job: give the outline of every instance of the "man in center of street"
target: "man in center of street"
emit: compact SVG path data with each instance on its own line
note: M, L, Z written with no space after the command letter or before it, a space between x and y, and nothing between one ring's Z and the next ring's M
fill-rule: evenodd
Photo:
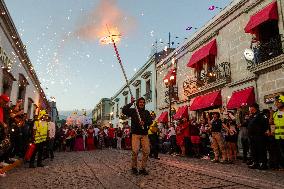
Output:
M145 168L146 168L146 165L150 151L150 148L148 136L148 131L149 127L152 123L152 119L149 111L145 109L145 99L141 97L137 100L136 104L139 112L140 120L139 119L136 109L131 107L135 101L131 98L131 103L128 104L123 107L122 112L124 114L129 117L131 117L131 122L132 144L132 173L136 175L140 174L144 175L148 175L148 173ZM142 147L142 152L143 156L142 159L142 163L140 171L138 172L137 166L138 162L138 154L140 146L141 145Z

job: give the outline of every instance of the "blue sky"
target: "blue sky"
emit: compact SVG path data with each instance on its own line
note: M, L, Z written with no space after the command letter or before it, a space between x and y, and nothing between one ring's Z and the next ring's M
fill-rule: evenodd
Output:
M123 30L129 27L130 29L122 33L122 37L121 41L118 45L123 63L129 78L145 63L152 50L152 45L155 40L167 42L168 32L172 33L174 43L182 43L184 38L192 35L194 30L186 31L187 26L199 28L219 12L218 8L212 11L207 10L209 6L214 5L218 7L225 7L233 0L100 0L6 0L5 2L16 26L24 44L26 44L31 61L35 68L44 89L48 97L55 96L59 110L89 109L93 109L97 102L104 97L111 97L125 83L111 45L100 45L98 38L87 38L77 33L87 24L99 22L98 14L104 17L109 17L111 11L107 10L97 10L101 2L109 2L114 9L119 11L123 24L119 27ZM160 44L161 49L166 45ZM93 26L98 29L97 25ZM175 36L179 37L177 40Z

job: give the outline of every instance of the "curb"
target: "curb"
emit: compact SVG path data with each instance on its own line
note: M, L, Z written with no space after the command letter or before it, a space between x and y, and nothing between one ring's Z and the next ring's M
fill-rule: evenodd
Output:
M0 172L6 172L11 170L21 165L23 162L22 160L18 160L14 162L15 163L9 164L10 165L4 167L0 169Z

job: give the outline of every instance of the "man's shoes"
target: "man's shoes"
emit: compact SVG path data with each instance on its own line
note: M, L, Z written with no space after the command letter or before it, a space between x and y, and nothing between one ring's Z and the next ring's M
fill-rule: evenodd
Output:
M233 160L229 160L225 162L228 164L233 164L234 163Z
M3 167L10 165L10 164L7 163L3 161L4 162L0 162L0 166Z
M5 172L0 172L0 177L6 177L7 176Z
M267 170L268 168L268 166L266 164L262 163L260 164L258 169L261 170Z
M132 174L137 175L139 175L139 173L137 169L138 168L132 168L131 170Z
M248 166L253 164L253 161L250 160L245 163L248 165Z
M220 161L218 159L214 159L210 161L213 163L218 163Z
M15 158L9 158L10 161L14 163L15 162L19 159Z
M37 167L44 167L44 165L42 164L38 164Z
M228 161L226 160L220 160L219 163L224 164L228 164Z
M139 172L139 174L144 175L149 175L149 172L144 169L141 169Z
M10 159L3 161L8 164L13 164L15 162L10 160Z
M258 169L259 167L260 166L256 163L254 163L248 166L250 169Z
M32 163L31 165L30 163L29 168L35 168L35 167Z

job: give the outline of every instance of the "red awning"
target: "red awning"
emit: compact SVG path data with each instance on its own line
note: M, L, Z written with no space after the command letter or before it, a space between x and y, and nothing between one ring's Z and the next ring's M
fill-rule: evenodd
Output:
M212 55L216 56L217 54L217 46L216 39L213 40L195 52L194 52L189 61L187 65L189 67L195 68L198 62L203 59L210 55Z
M170 76L173 75L177 74L176 73L175 74L176 70L177 69L173 68L172 69L168 71L167 75L165 76L163 80L169 79L167 80L169 81L170 80Z
M217 91L215 92L209 93L205 95L196 97L193 102L191 106L190 105L190 110L193 111L194 111L211 107L217 106L221 106L222 104L222 102L221 91Z
M255 29L261 24L267 21L272 20L278 20L278 13L277 6L277 2L274 2L270 4L263 9L252 16L251 16L249 21L244 30L245 30L246 33L255 33Z
M183 118L184 117L188 117L188 106L187 105L185 106L179 107L179 108L177 112L173 117L173 119L177 120Z
M168 121L168 112L166 111L164 112L162 112L159 117L158 120L159 123L167 123Z
M252 105L255 101L254 87L251 87L238 91L233 92L231 97L227 105L227 109L234 109L238 108L242 106L248 105Z

